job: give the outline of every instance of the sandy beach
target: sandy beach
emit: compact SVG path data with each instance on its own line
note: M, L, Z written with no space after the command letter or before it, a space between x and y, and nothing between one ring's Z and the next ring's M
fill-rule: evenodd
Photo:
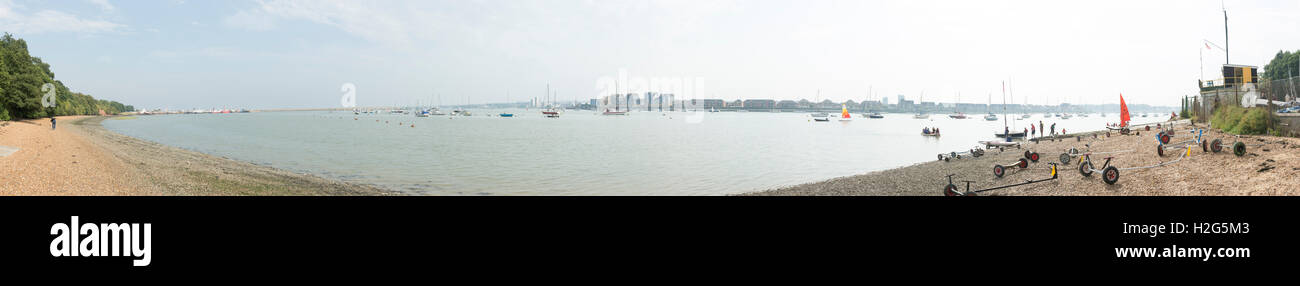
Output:
M116 120L112 117L73 116L58 118L57 130L51 130L49 119L12 121L0 128L0 146L17 147L17 151L0 159L0 195L390 195L396 193L371 186L347 183L189 151L133 138L105 130L99 123L104 120Z
M1101 196L1149 195L1199 196L1291 195L1300 194L1300 143L1299 139L1267 136L1243 136L1240 140L1248 144L1246 156L1233 156L1230 147L1236 137L1216 131L1208 131L1203 137L1207 140L1222 139L1225 146L1222 153L1203 152L1200 145L1193 146L1190 157L1163 167L1121 171L1119 181L1112 186L1104 183L1099 172L1085 178L1080 172L1077 158L1067 165L1060 165L1058 179L1039 183L985 192L978 195ZM941 195L948 182L945 175L954 174L953 182L964 190L963 180L972 180L971 189L983 189L1051 177L1048 162L1059 162L1059 155L1069 148L1085 149L1084 144L1090 144L1093 152L1121 151L1134 150L1127 153L1099 155L1092 158L1095 167L1100 170L1105 156L1113 156L1111 165L1120 168L1150 166L1177 159L1185 149L1167 150L1165 157L1157 156L1157 130L1153 126L1151 131L1139 130L1141 135L1120 135L1113 131L1108 139L1103 132L1098 132L1098 138L1093 140L1092 133L1070 135L1080 137L1081 142L1070 136L1058 141L1025 142L1022 149L989 150L983 157L955 159L948 162L934 161L910 166L747 194L784 196L791 195L835 196L848 195L890 195L923 196ZM1042 159L1023 170L1008 167L1005 177L996 178L993 173L994 164L1013 165L1027 150L1038 152ZM1172 142L1190 140L1189 125L1179 124ZM937 154L917 154L932 158Z

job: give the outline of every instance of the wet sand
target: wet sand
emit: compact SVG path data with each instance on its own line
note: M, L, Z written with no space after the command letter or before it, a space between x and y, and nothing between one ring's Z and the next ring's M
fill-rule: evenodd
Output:
M1224 151L1220 153L1204 152L1198 144L1192 148L1191 156L1173 164L1155 168L1120 171L1119 181L1113 185L1104 184L1098 171L1087 178L1080 173L1076 157L1069 164L1058 166L1058 179L1039 183L985 192L978 195L1107 196L1152 195L1196 196L1201 195L1300 195L1300 143L1300 139L1265 136L1244 136L1240 140L1248 144L1246 156L1238 157L1231 153L1231 144L1237 139L1232 135L1210 130L1203 137L1208 141L1218 138L1223 140ZM1025 142L1022 149L990 150L983 157L955 159L949 162L935 161L910 166L777 189L745 194L786 196L895 195L920 196L942 195L942 190L948 183L945 175L954 174L954 183L964 191L963 179L973 181L970 189L980 189L1050 178L1049 162L1059 163L1059 155L1069 148L1085 149L1084 144L1090 144L1093 152L1135 150L1128 153L1092 156L1094 166L1100 170L1105 156L1114 156L1111 165L1121 168L1149 166L1177 159L1186 149L1170 147L1164 157L1156 155L1157 131L1153 125L1151 132L1139 129L1140 135L1120 135L1113 131L1108 139L1103 130L1095 141L1091 133L1069 135L1080 136L1081 141L1068 137L1058 141ZM1013 165L1027 150L1039 152L1041 159L1024 170L1009 167L1004 177L996 178L993 173L994 164ZM1192 139L1188 124L1179 124L1171 143ZM937 154L917 154L933 159Z
M101 120L115 120L108 117L59 117L57 130L51 130L48 119L39 120L13 121L0 128L0 146L18 147L18 151L0 159L0 195L392 195L396 193L372 186L347 183L194 152L137 139L109 131L100 126Z

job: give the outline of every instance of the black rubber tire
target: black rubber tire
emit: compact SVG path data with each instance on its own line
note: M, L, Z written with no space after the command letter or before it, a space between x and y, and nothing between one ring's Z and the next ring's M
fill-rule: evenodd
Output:
M1163 144L1167 144L1169 143L1171 139L1170 135L1164 132L1161 132L1158 136L1159 141Z
M1031 156L1031 152L1027 150L1024 153L1024 157L1027 158L1029 158Z
M1108 184L1111 185L1115 184L1119 178L1119 169L1113 166L1109 166L1103 170L1103 181Z
M1157 145L1157 152L1158 156L1163 157L1164 155L1164 150L1163 145Z
M951 160L951 157L947 157L943 158L943 161L948 162Z
M1023 158L1022 158L1018 160L1017 166L1022 169L1027 168L1029 163L1027 159Z
M994 170L994 175L999 178L1000 178L1004 175L1005 171L1005 167L1001 165L995 165Z
M956 191L958 187L952 184L948 184L944 189L944 195L947 196L962 196L961 194Z
M944 161L944 157L943 154L938 154L937 156L938 160L943 161Z
M1063 153L1059 156L1060 162L1061 160L1062 165L1068 165L1071 158L1071 157L1069 154Z
M1221 139L1215 139L1210 143L1210 148L1214 153L1218 153L1222 151L1222 143Z
M1209 152L1208 143L1207 141L1201 140L1201 145L1204 153L1208 153Z
M1028 158L1033 162L1038 162L1040 158L1040 154L1036 152L1031 152L1033 153L1030 153Z
M1090 162L1084 162L1079 165L1079 170L1081 174L1085 177L1089 177L1092 173L1091 164Z
M1245 155L1246 153L1246 145L1242 142L1237 141L1233 145L1233 154L1239 157Z

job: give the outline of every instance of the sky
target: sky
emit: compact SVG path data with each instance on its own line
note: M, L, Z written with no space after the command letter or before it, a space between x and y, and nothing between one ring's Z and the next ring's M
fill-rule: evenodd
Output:
M1228 8L1232 63L1263 66L1280 50L1300 50L1300 1L923 1L605 0L403 1L305 0L166 0L152 1L84 0L38 1L0 0L0 29L27 41L32 54L51 64L57 78L73 90L143 108L300 108L341 106L342 85L354 84L357 106L453 104L523 101L545 96L549 86L559 100L588 100L615 90L630 92L654 89L678 94L677 98L877 100L882 97L945 102L1001 102L1002 83L1010 80L1015 104L1115 104L1122 92L1127 103L1177 106L1182 95L1196 94L1196 79L1216 79L1218 67L1224 63L1224 51L1204 44L1224 45L1222 6Z

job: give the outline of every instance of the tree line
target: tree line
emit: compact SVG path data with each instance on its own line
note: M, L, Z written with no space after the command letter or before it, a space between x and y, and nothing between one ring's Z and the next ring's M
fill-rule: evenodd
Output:
M1278 52L1275 56L1264 68L1263 77L1270 80L1284 79L1296 76L1300 76L1300 49L1294 52L1282 50Z
M44 62L38 57L31 56L25 40L14 37L7 32L0 40L0 120L25 119L69 115L98 115L100 110L110 115L135 110L132 106L113 101L96 99L89 95L72 91L54 77L49 64ZM54 107L47 107L41 101L52 91ZM49 83L53 88L44 88Z

